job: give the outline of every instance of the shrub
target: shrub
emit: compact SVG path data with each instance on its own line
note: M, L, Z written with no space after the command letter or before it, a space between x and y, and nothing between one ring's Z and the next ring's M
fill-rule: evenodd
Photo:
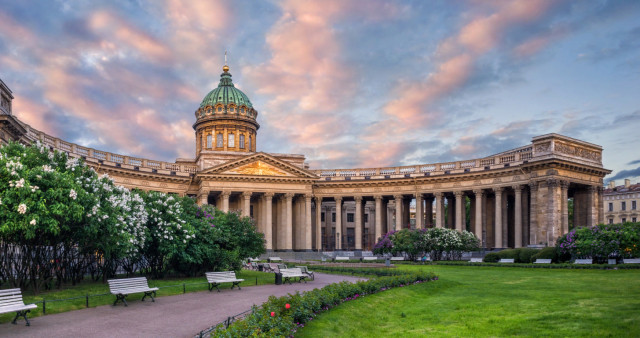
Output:
M533 262L538 259L550 259L555 263L559 262L558 261L558 251L556 247L547 247L542 249L536 254L531 257L532 262Z
M514 261L517 259L518 255L518 249L505 249L507 250L502 250L498 252L498 254L499 258L514 259Z
M428 229L403 229L399 231L392 231L381 237L374 247L373 254L405 254L412 260L425 254L428 253L432 260L459 260L462 256L462 252L475 250L479 248L479 241L472 232L465 231L459 232L453 229L439 228L430 228Z
M625 223L623 224L602 224L592 227L585 227L576 229L558 238L556 245L559 250L559 254L563 256L569 256L573 259L580 258L592 258L597 262L604 262L609 258L623 258L638 257L640 253L640 223Z
M532 257L541 251L539 249L531 248L520 248L519 251L518 256L516 260L517 263L531 263L533 262Z
M492 263L498 262L499 261L501 257L500 257L499 253L495 252L491 252L491 253L486 254L483 260L483 262Z

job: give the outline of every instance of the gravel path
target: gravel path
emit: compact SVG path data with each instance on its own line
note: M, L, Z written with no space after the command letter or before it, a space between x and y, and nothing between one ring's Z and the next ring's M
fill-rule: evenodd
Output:
M137 294L129 296L129 307L124 307L121 302L116 306L108 305L56 314L30 318L31 326L27 328L23 320L14 325L7 323L0 324L0 337L192 337L200 331L225 320L229 316L235 315L250 309L253 304L260 305L272 295L281 296L298 291L307 291L340 281L357 281L357 277L323 274L316 273L315 281L282 285L268 285L245 287L241 290L222 289L221 293L204 291L156 298L156 302L140 301Z

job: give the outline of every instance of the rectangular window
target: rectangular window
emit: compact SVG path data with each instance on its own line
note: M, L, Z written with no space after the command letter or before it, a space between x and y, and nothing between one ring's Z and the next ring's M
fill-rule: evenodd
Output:
M245 147L245 137L242 133L240 136L239 134L239 147L240 149L244 149Z
M637 203L636 201L632 201L631 204L631 208L632 210L636 210L637 208Z
M368 214L365 213L364 216L364 223L368 223Z
M624 210L622 211L626 210L626 203L627 202L623 201L621 203L621 210Z
M207 144L206 146L207 148L211 148L212 146L212 135L208 134L210 135L207 135L206 140L207 140Z
M609 203L608 205L608 209L609 211L613 211L613 203Z
M354 214L352 213L347 213L347 222L354 222Z
M249 138L248 143L249 141L248 147L251 152L252 148L252 137L250 134Z
M235 141L234 134L229 134L228 137L228 147L235 147Z
M613 219L609 219L609 224L613 224Z
M637 218L635 217L633 217L632 220L633 223L636 223L637 222Z
M221 133L217 134L217 136L216 147L221 148L223 147L223 135Z
M323 211L321 214L321 222L325 222L325 214Z
M622 218L622 223L626 223L626 218Z
M332 222L335 223L336 221L336 213L334 213L336 212L332 213Z

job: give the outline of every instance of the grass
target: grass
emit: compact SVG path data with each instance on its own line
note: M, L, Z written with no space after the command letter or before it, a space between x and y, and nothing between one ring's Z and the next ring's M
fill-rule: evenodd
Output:
M90 295L89 302L90 307L113 304L115 297L109 293L109 289L107 283L85 281L75 286L64 286L60 289L56 289L35 295L28 291L23 291L23 297L26 304L37 302L38 308L31 311L27 316L31 318L43 315L43 299L46 299L46 315L86 308L86 294ZM170 278L159 280L149 280L149 286L161 288L157 293L157 297L181 294L185 292L198 292L208 290L207 279L203 276L188 278ZM240 283L241 287L247 287L256 285L256 280L258 285L271 284L275 282L273 273L267 273L247 270L237 273L237 277L246 281ZM0 323L10 322L15 317L15 312L0 315ZM133 294L127 298L134 302L139 301L142 294ZM231 287L231 283L224 283L219 289L227 289ZM12 287L3 284L3 289ZM78 298L73 300L62 300L69 298Z
M318 316L295 335L301 337L354 336L395 336L402 337L425 336L502 336L524 335L529 336L612 336L619 337L640 335L640 270L562 270L449 266L403 266L399 269L424 269L435 272L439 277L438 281L394 289L348 302Z

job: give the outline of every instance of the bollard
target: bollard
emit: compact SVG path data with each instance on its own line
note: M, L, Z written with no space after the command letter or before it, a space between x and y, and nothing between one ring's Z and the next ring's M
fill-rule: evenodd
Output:
M187 284L183 283L183 294L186 293L186 285Z
M89 294L86 294L86 308L89 308Z
M46 313L46 299L43 298L43 315L47 314Z
M255 285L258 285L258 279L256 275L256 280Z

